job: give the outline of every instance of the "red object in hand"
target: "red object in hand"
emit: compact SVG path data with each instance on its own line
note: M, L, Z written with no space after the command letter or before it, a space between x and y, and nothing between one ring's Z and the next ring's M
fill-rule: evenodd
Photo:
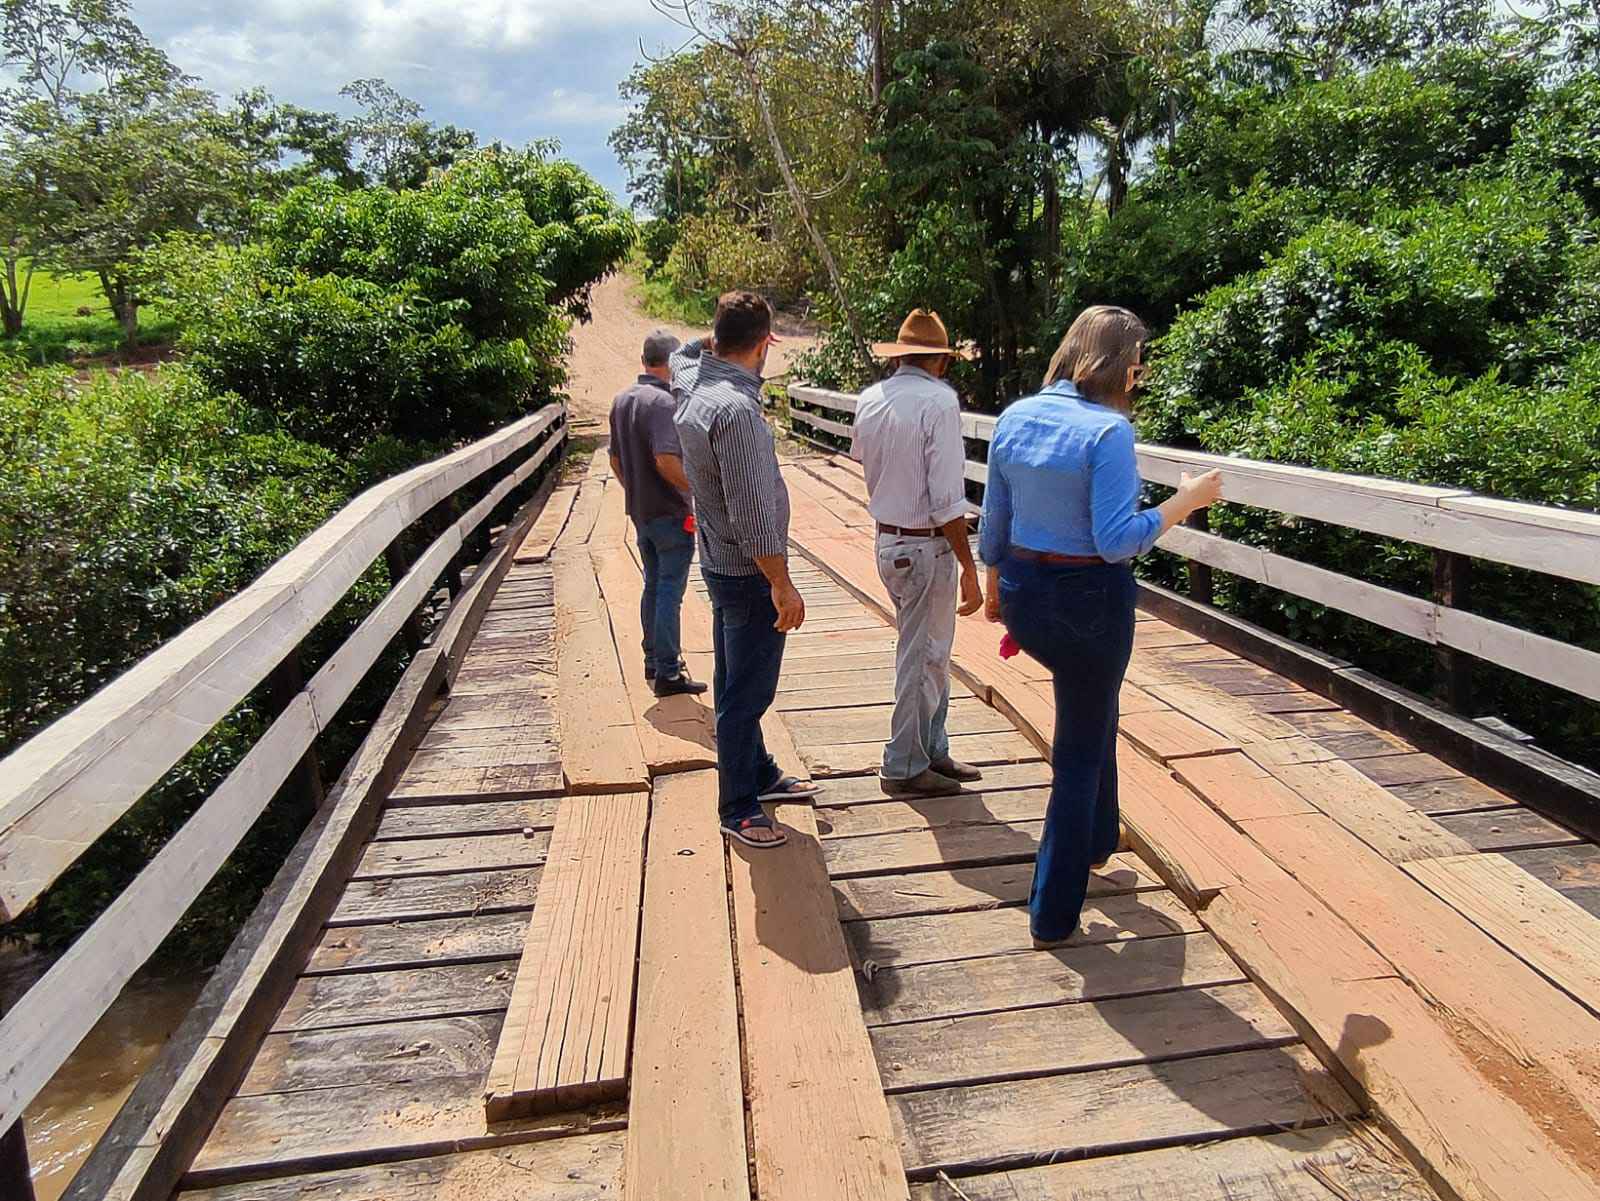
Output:
M685 532L692 535L697 531L695 516L691 513L685 516L683 524L683 528Z
M1021 649L1008 632L1001 639L999 652L1001 659L1008 659L1017 655Z

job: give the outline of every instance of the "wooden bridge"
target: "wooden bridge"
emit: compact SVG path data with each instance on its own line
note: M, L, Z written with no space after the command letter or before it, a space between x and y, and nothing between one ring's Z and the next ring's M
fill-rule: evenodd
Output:
M1188 598L1146 587L1122 707L1122 800L1133 848L1094 877L1082 933L1065 949L1032 951L1023 906L1047 795L1051 687L1036 664L999 658L997 627L961 619L950 721L954 755L984 765L984 781L955 797L906 803L883 798L874 776L892 700L893 644L857 467L826 453L790 460L792 566L809 614L789 645L768 739L782 763L826 782L816 803L775 806L791 838L781 851L728 850L716 830L713 720L703 698L656 699L643 683L637 612L642 580L618 486L599 451L563 484L564 414L554 407L365 494L251 587L6 759L0 772L0 907L19 913L243 698L269 685L280 716L239 767L81 941L0 1022L0 1130L11 1127L281 789L320 799L310 825L192 1012L67 1193L123 1201L444 1201L666 1199L1029 1201L1046 1198L1343 1201L1590 1199L1600 1195L1600 788L1599 780L1540 751ZM1592 583L1600 582L1600 517L1291 468L1223 460L1229 498ZM1600 699L1600 656L1485 621L1440 596L1424 602L1189 529L1168 544L1194 561L1308 595L1433 642L1458 687L1470 654ZM388 645L416 651L365 742L331 788L320 787L316 739ZM306 680L294 649L382 554L396 583L355 634ZM792 418L823 434L845 430L852 397L795 388ZM694 674L710 678L710 610L697 580L685 608L685 647ZM1205 456L1142 448L1148 478L1164 480ZM425 640L415 616L445 580L451 602Z

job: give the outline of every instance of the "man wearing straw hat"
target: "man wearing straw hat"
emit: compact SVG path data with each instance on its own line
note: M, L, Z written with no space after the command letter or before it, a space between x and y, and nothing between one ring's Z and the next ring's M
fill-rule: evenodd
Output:
M952 758L946 729L951 659L957 616L976 612L984 603L968 538L962 427L957 393L945 378L952 357L969 357L952 346L938 314L917 308L904 320L896 342L874 344L874 354L898 362L895 374L863 391L858 401L851 454L864 465L871 513L877 524L876 552L879 574L896 608L897 640L894 711L880 774L883 791L891 797L937 796L959 793L962 783L979 779L981 772Z

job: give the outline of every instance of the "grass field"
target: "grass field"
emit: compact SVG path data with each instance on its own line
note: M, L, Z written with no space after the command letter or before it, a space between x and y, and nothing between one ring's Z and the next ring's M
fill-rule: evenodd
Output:
M34 274L22 332L17 338L0 338L0 352L14 354L33 364L72 362L115 355L123 350L121 332L94 276L71 276L40 270ZM170 343L176 335L176 325L155 307L141 309L141 326L137 341L140 347Z

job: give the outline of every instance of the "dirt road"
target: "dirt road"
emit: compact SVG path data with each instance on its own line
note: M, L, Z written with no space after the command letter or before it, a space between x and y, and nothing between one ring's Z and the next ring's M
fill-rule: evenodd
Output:
M574 348L569 363L570 391L574 433L594 432L589 426L604 426L613 396L637 377L643 338L657 328L668 328L684 340L705 335L710 331L662 322L643 313L637 304L634 280L618 273L597 284L592 296L592 321L574 327L572 334ZM765 372L769 376L782 373L794 355L815 343L815 338L804 332L791 332L792 324L780 318L778 327L784 340L776 347Z

